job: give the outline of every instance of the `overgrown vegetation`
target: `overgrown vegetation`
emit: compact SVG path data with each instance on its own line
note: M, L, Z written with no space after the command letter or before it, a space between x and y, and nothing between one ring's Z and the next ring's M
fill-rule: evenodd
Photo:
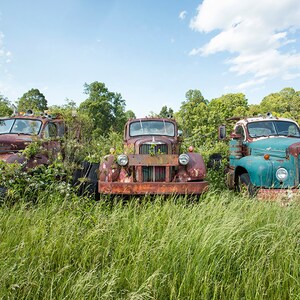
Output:
M194 202L186 198L151 199L147 198L133 199L123 204L118 198L112 205L112 199L104 199L96 203L84 198L78 199L74 194L62 195L61 190L51 184L47 189L38 195L38 205L31 205L22 201L12 206L8 204L0 206L0 294L2 298L25 299L185 299L299 299L300 290L299 221L300 205L296 200L291 207L282 207L277 203L259 202L242 199L228 192L208 194L198 201Z
M125 111L125 103L120 94L109 92L103 83L95 82L84 87L88 97L78 110L75 102L68 100L64 106L50 107L51 114L62 114L69 130L62 141L63 151L49 166L39 166L28 171L22 164L7 164L0 162L1 195L0 212L0 297L4 299L212 299L300 299L300 242L299 225L300 199L295 199L287 204L276 202L262 202L247 199L226 190L224 183L224 171L227 166L228 149L226 144L217 142L217 126L233 115L249 115L271 111L275 114L300 119L299 102L299 93L289 88L267 96L260 105L249 106L244 94L229 94L210 101L204 99L200 91L192 90L188 92L179 112L175 113L186 136L182 147L184 151L192 144L208 163L215 152L223 156L208 173L211 191L199 198L187 197L147 197L126 199L103 197L97 202L86 196L77 197L76 188L71 188L72 172L84 161L97 162L113 148L120 154L123 149L122 128L127 118L135 116L131 111ZM41 143L32 142L23 152L24 157L31 159L41 148ZM10 112L8 100L1 96L0 114ZM159 114L165 117L174 111L164 106ZM29 98L24 97L22 105L26 106Z

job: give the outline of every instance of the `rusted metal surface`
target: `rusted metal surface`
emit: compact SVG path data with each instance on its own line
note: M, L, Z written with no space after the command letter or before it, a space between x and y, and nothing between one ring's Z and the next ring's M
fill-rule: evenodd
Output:
M30 115L17 115L10 117L0 119L0 122L11 122L10 130L0 132L0 160L10 163L24 163L26 160L26 167L30 168L40 164L47 164L49 160L47 151L51 151L51 156L55 157L60 152L61 148L60 142L55 138L64 135L64 121L59 118L51 118L45 115L41 116L36 116L32 114ZM31 159L26 159L21 155L20 151L25 149L31 142L41 140L42 142L43 153L37 155ZM39 129L33 134L33 128L29 126L24 128L29 131L23 131L17 129L13 131L14 122L21 122L29 124L33 123L38 124ZM51 135L49 127L51 126L56 129L56 135L54 139ZM32 129L32 132L29 130Z
M128 163L125 165L118 165L117 155L109 155L104 158L99 166L99 182L98 180L99 193L114 194L200 194L206 191L208 184L204 179L206 175L206 168L202 156L197 153L193 153L193 147L189 147L189 152L185 154L189 157L187 164L183 165L179 163L181 137L178 134L178 130L176 121L172 119L162 118L144 118L130 120L126 123L124 131L124 151L123 155L127 155Z
M189 177L188 181L192 181L193 180L197 181L200 178L205 178L206 174L206 167L203 159L202 156L197 153L195 153L191 152L193 153L188 153L190 160L189 164L185 167L187 173Z
M174 194L201 194L208 190L208 181L202 181L200 182L157 182L145 183L147 182L139 183L133 182L129 183L111 182L98 182L98 189L99 193L106 194L134 195L157 194L165 194L169 195Z
M139 165L146 166L178 166L179 164L178 159L178 155L172 155L164 154L152 156L151 155L139 154L136 154L132 155L128 155L129 159L129 166L141 166Z
M295 143L290 146L289 147L289 153L295 157L297 157L299 155L300 151L300 142L296 143Z
M257 193L257 198L261 200L267 200L272 201L281 200L291 200L295 198L296 197L300 197L300 190L295 188L296 189L266 189L260 188Z

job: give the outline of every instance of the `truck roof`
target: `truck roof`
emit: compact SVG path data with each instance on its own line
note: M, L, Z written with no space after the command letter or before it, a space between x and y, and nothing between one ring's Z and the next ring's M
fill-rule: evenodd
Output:
M272 121L270 120L279 121L287 121L292 122L298 125L296 121L286 118L270 116L260 116L258 117L247 117L240 120L235 124L243 124L245 125L249 123L261 121Z
M167 118L155 117L142 117L144 118L139 118L129 119L128 122L146 121L163 121L176 122L175 119L171 118Z
M41 115L36 115L16 114L17 115L2 117L0 117L0 120L15 119L24 119L39 120L43 122L43 123L48 120L58 121L63 120L60 116L56 116L46 115L45 114Z

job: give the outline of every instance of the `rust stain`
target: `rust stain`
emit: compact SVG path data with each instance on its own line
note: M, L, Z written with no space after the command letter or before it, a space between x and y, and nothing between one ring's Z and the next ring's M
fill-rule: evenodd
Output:
M173 194L201 194L208 190L208 181L202 181L200 182L175 182L177 183L169 182L155 182L145 183L147 182L139 183L133 182L129 183L113 182L98 182L98 192L105 194L115 194L128 195L133 194L137 195L154 194L164 194L168 195Z
M146 166L178 166L179 164L178 159L178 155L159 154L154 156L148 155L138 154L134 154L136 155L129 155L129 166L137 166L141 165Z

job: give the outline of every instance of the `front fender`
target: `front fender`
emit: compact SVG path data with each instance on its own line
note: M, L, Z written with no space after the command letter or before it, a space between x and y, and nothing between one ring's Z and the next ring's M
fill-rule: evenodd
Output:
M15 153L13 154L7 155L4 160L4 156L0 158L7 163L15 163L24 164L24 168L27 169L33 168L39 165L47 165L49 164L49 160L47 156L45 155L39 155L39 154L29 159L28 159L21 154L19 153Z
M14 154L10 154L5 157L4 161L8 163L19 163L21 164L25 162L26 160L26 159L23 155L15 153Z
M266 160L262 157L252 156L247 156L242 158L241 158L237 164L235 170L236 176L237 174L238 176L242 169L245 169L248 173L252 184L256 186L269 187L273 186L273 181L274 167L272 161L268 160Z
M112 182L117 180L120 172L120 168L117 165L115 161L115 156L111 154L105 156L100 164L99 169L99 180L105 182Z
M186 169L187 172L191 178L191 180L202 180L205 178L206 174L206 167L203 158L200 154L196 153L188 153L189 157L190 157L190 161L187 166Z
M252 184L256 186L268 188L290 188L294 187L298 185L298 180L297 169L293 166L298 163L290 159L273 159L267 160L260 156L248 156L240 159L236 166L235 171L235 178L246 170L248 173ZM276 173L277 169L282 167L285 168L288 172L289 175L287 180L283 182L279 182L276 177Z

